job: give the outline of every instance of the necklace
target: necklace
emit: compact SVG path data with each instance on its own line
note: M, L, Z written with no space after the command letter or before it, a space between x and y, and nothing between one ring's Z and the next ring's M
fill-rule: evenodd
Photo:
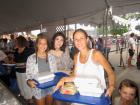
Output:
M80 53L80 62L82 63L86 63L89 57L90 51L89 49L88 52L85 56L82 56Z
M62 56L63 52L61 51L54 51L54 55L59 58Z
M46 58L46 53L39 53L38 51L38 57L42 58Z

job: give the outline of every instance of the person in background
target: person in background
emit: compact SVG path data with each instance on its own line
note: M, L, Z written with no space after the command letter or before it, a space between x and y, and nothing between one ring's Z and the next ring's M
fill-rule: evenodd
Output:
M15 40L14 35L12 33L10 36L10 40L7 44L7 51L11 53L14 52Z
M138 88L137 84L133 81L128 79L123 80L120 84L119 89L120 96L116 97L115 96L114 103L113 105L139 105L139 99L138 94L139 96Z
M104 54L105 54L107 59L109 59L109 55L111 48L112 43L111 38L108 38L103 41L105 41L104 44Z
M51 54L55 56L56 66L57 64L57 70L63 71L64 70L71 70L72 66L72 59L70 57L70 53L68 47L66 47L66 40L65 36L62 32L59 32L55 33L52 39L52 44L51 42L52 46L52 49L51 47L50 54Z
M73 61L74 57L74 56L78 51L77 47L76 49L74 45L73 44L70 50L70 57Z
M124 37L122 35L121 39L121 43L120 41L121 47L122 48L123 48L125 43Z
M103 47L103 39L102 38L98 38L98 41L96 43L96 48L103 53L104 48Z
M8 57L1 49L0 51L0 62L3 63L1 62L8 63L9 62Z
M88 36L89 40L88 39L88 44L89 48L94 48L93 38L90 36Z
M120 47L121 39L118 37L116 40L116 52L117 54L119 50L120 52Z
M56 90L63 86L65 82L73 82L75 78L80 76L88 78L94 77L98 77L100 79L101 83L101 84L106 90L106 86L104 74L104 69L107 73L109 82L109 85L105 94L105 96L107 96L111 97L112 94L115 86L115 75L111 67L108 62L102 54L101 52L94 49L90 49L88 46L88 36L84 29L78 29L74 32L73 36L74 40L74 43L75 47L80 51L75 55L74 60L74 64L73 75L70 75L72 76L62 78L58 83L55 89Z
M31 91L31 90L27 84L26 81L26 63L28 56L29 56L33 53L32 50L31 50L27 47L28 43L27 45L27 40L22 36L20 36L15 39L15 44L16 48L15 46L16 49L14 53L14 58L13 62L14 61L13 63L16 63L17 68L15 68L16 72L16 76L18 85L20 91L20 95L24 97L23 98L28 102L31 103L32 96Z
M137 57L137 61L136 63L137 65L137 69L139 69L140 71L140 51Z
M40 33L37 37L35 46L36 48L36 52L30 56L29 56L26 64L26 68L27 84L32 88L32 92L35 98L35 101L36 105L52 105L52 100L53 100L51 95L53 91L52 88L42 89L40 89L36 87L36 83L33 79L37 80L40 74L47 72L55 72L56 70L56 65L53 63L52 62L56 61L55 60L54 56L48 53L49 48L48 47L48 42L47 35L46 35L42 33Z
M0 78L3 82L4 80L4 82L9 88L10 85L9 76L7 72L8 71L4 69L6 68L1 64L5 63L9 63L9 60L6 54L1 50L0 51Z
M7 52L7 40L8 42L7 38L5 38L3 39L2 48L5 53Z
M136 50L136 43L134 37L134 33L132 33L131 32L130 37L128 41L129 53L128 63L128 67L133 66L135 66L131 64L132 59Z
M28 41L29 47L30 48L34 49L34 43L30 37L28 37Z
M0 38L0 49L2 49L3 45L3 40L4 39Z

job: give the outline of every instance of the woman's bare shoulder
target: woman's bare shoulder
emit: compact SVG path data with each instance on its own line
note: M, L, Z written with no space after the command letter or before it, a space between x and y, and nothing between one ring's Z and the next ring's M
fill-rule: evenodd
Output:
M94 51L93 49L92 56L97 58L103 56L103 55L100 51L95 49Z
M103 55L101 51L100 53L100 51L95 49L94 51L93 49L92 55L92 59L94 59L94 61L101 62L99 61L104 59L104 55Z

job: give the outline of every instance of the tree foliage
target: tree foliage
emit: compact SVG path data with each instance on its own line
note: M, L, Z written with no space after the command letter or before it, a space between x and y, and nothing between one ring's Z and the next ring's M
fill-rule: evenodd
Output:
M104 29L104 33L103 30L103 26L99 27L98 26L97 31L98 35L102 35L105 34L105 27ZM110 28L108 26L107 33L108 35L110 32Z
M128 26L122 26L118 25L113 28L109 27L108 26L107 34L111 34L115 36L115 35L119 34L120 35L124 35L122 34L128 32ZM100 27L97 28L97 32L99 35L103 35L103 27L98 28ZM105 33L105 32L104 31L104 33Z
M110 30L110 33L114 35L114 36L118 34L120 35L124 35L122 34L128 32L128 27L126 26L116 26L115 28Z

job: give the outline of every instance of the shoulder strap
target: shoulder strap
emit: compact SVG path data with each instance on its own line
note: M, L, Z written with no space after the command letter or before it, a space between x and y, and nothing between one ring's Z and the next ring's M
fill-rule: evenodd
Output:
M95 50L93 49L90 50L89 58L91 58L92 54L92 52Z

